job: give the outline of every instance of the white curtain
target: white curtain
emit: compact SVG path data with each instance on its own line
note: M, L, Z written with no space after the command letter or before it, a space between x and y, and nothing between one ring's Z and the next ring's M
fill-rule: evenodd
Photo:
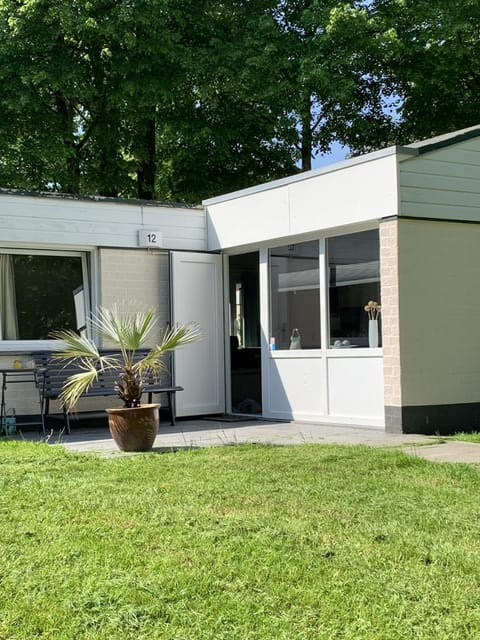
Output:
M11 255L5 254L0 254L0 340L13 340L18 339L18 332L16 312L15 289L12 259Z

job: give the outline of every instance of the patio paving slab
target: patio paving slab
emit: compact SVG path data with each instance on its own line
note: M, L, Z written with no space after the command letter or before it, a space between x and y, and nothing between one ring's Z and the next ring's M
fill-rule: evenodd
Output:
M470 463L480 464L480 444L457 441L449 441L447 442L434 445L416 446L411 446L404 449L406 453L424 458L431 461L441 462Z
M411 455L418 456L433 461L476 463L480 465L480 444L452 441L445 442L436 436L386 433L382 428L365 426L270 421L266 420L248 420L237 422L222 421L199 418L191 420L179 420L175 426L162 424L154 445L154 451L159 452L190 448L230 445L249 443L280 445L295 445L312 443L350 445L361 445L379 447L396 447ZM55 432L50 435L47 440L50 445L60 445L72 451L97 453L103 455L126 455L119 451L105 426L85 428L72 428L72 433L68 435ZM31 432L18 436L30 440L41 440L40 434Z
M255 443L281 445L294 445L310 443L337 444L355 444L375 446L398 446L432 442L431 437L419 435L388 434L382 428L294 422L279 422L262 420L235 422L220 422L212 420L196 419L194 420L181 420L174 426L161 424L159 433L155 442L155 449L171 449L231 445L242 443ZM60 444L70 450L81 451L97 451L101 452L116 451L116 447L106 427L88 429L72 428L71 435L53 433L47 441L51 444Z

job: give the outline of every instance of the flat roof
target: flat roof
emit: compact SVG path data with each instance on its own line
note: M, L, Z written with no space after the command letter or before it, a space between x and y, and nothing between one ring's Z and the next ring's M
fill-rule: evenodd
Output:
M132 205L148 207L180 208L191 209L196 209L203 210L203 206L199 205L194 205L183 203L168 202L133 198L111 197L105 196L68 194L60 192L55 192L33 191L21 189L7 188L0 188L0 195L26 196L30 197L45 198L61 199L79 201L92 201L102 203L112 203L122 205Z
M281 187L291 184L307 180L336 171L342 170L353 166L376 160L396 154L400 156L413 155L418 155L432 151L480 136L480 124L475 126L405 145L396 145L331 164L321 168L315 169L258 185L204 200L202 204L206 206L216 204Z

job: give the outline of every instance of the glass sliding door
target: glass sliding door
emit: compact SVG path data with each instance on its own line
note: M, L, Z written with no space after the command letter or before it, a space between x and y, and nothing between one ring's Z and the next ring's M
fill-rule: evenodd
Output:
M232 409L233 413L258 414L262 413L260 326L259 275L259 252L231 256L229 260L230 355L231 367L231 391Z

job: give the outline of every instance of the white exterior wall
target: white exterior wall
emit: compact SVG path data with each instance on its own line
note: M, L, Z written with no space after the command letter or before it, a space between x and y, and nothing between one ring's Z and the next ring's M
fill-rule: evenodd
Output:
M237 192L226 196L206 201L208 232L208 249L213 250L256 245L260 243L350 225L359 224L397 213L398 208L397 193L397 156L393 153L383 157L369 156L370 160L360 163L353 161L339 164L328 170L314 171L284 181L280 180L254 189Z
M269 352L269 317L268 248L308 238L322 238L376 227L378 219L398 213L397 155L391 150L385 154L371 154L365 162L349 161L324 170L309 173L206 201L209 249L229 249L237 254L261 247L260 288L262 347L262 383L263 415L268 418L365 425L375 427L384 426L384 393L382 349L335 350L326 348L328 342L326 287L321 287L321 314L322 348L317 350ZM321 280L326 283L327 275L326 258L322 247L320 261Z
M268 343L270 335L268 261L268 251L265 247L260 253L260 309L262 360L262 391L263 417L276 419L362 425L375 428L384 427L384 394L382 349L363 349L339 350L327 348L328 340L328 307L326 297L327 287L320 287L322 349L311 350L270 352ZM320 282L327 282L326 259L323 240L320 244Z
M262 354L266 360L266 373L263 377L263 392L264 416L274 419L361 425L372 427L384 427L383 372L381 349L363 349L352 352L323 349L316 351L293 353L287 352L271 354L267 351Z
M141 229L161 231L163 236L162 249L206 250L206 232L205 213L203 209L129 203L125 201L112 202L100 199L76 199L67 197L18 195L0 192L0 244L4 246L31 247L38 244L45 246L56 246L66 249L72 247L111 247L134 248L138 246L138 231Z
M399 166L400 178L400 215L426 218L480 221L480 138L473 139L417 156L412 156L400 162Z
M115 302L121 306L133 301L140 307L154 307L160 314L159 330L163 330L169 317L169 276L168 257L167 252L138 248L138 229L161 231L163 238L162 246L167 249L206 250L206 230L205 213L202 208L187 208L94 199L79 199L61 196L37 195L22 195L9 192L0 192L0 246L7 249L64 250L78 250L90 253L92 258L91 291L95 303L110 306ZM7 390L7 407L13 407L18 415L35 414L39 412L38 391L30 384L10 384ZM3 352L0 342L0 367L9 368L17 358L22 361L28 360L28 352L22 353L22 348ZM88 401L92 407L104 406L104 399ZM82 408L88 408L87 401L82 401Z

